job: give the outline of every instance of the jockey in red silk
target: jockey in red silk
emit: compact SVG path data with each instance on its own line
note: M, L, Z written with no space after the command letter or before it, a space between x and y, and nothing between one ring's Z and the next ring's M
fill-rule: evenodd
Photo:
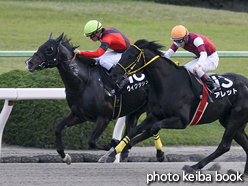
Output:
M218 65L219 61L219 59L215 46L211 40L204 36L200 34L196 33L189 33L187 29L183 26L182 25L178 25L173 28L171 32L171 38L174 42L170 48L165 54L164 57L169 58L176 52L179 47L183 48L188 51L194 53L197 57L197 58L187 63L185 66L186 69L195 74L200 78L201 78L204 83L206 83L212 92L217 91L221 88L216 84L205 72L211 71L216 69Z
M98 63L109 71L111 70L120 59L122 54L132 43L130 39L115 28L103 28L102 24L99 21L95 20L91 20L86 24L84 29L85 35L95 42L99 40L101 43L100 47L95 51L81 51L77 49L74 50L74 53L84 56L89 57L95 58ZM107 51L108 48L112 49L114 51Z

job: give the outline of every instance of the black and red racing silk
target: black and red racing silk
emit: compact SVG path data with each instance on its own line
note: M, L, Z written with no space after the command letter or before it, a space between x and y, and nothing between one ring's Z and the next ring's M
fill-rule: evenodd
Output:
M99 57L104 54L107 50L109 48L113 50L118 53L123 53L132 43L130 39L118 30L114 28L105 28L102 34L100 39L101 41L101 45L98 49L97 51L81 51L81 53L79 54L89 57Z

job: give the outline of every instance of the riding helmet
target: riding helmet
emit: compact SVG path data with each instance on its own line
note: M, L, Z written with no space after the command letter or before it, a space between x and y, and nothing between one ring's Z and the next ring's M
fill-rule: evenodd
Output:
M188 29L181 25L178 25L174 27L171 32L171 40L180 40L182 39L189 34Z
M99 31L101 29L102 29L103 26L102 25L99 21L95 20L89 20L91 21L87 22L84 28L84 33L85 31L84 35L87 37L88 37L92 34Z

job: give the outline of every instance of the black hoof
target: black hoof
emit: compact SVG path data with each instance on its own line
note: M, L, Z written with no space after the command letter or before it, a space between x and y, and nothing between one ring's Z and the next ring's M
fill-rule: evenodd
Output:
M242 174L241 178L247 180L248 179L248 175L246 174Z
M222 168L221 167L217 162L216 164L214 164L209 168L206 170L211 171L218 171Z
M121 160L125 160L124 161L128 158L129 151L124 151L126 152L122 152L121 155Z
M121 153L121 160L123 161L127 161L129 153L129 151L128 144L123 150Z
M164 160L164 152L160 150L157 150L157 154L156 155L158 163L159 162L163 162Z
M111 157L109 156L105 161L105 163L113 163L114 162L116 158L115 157Z
M188 167L184 169L186 174L195 174L196 172L197 171L193 168L189 166Z

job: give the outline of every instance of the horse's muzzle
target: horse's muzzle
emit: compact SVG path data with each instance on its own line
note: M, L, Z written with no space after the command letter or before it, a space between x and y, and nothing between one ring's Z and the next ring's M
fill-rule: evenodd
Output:
M25 63L26 65L25 69L30 72L33 72L35 70L32 70L32 68L34 64L31 62L32 58L31 56Z

